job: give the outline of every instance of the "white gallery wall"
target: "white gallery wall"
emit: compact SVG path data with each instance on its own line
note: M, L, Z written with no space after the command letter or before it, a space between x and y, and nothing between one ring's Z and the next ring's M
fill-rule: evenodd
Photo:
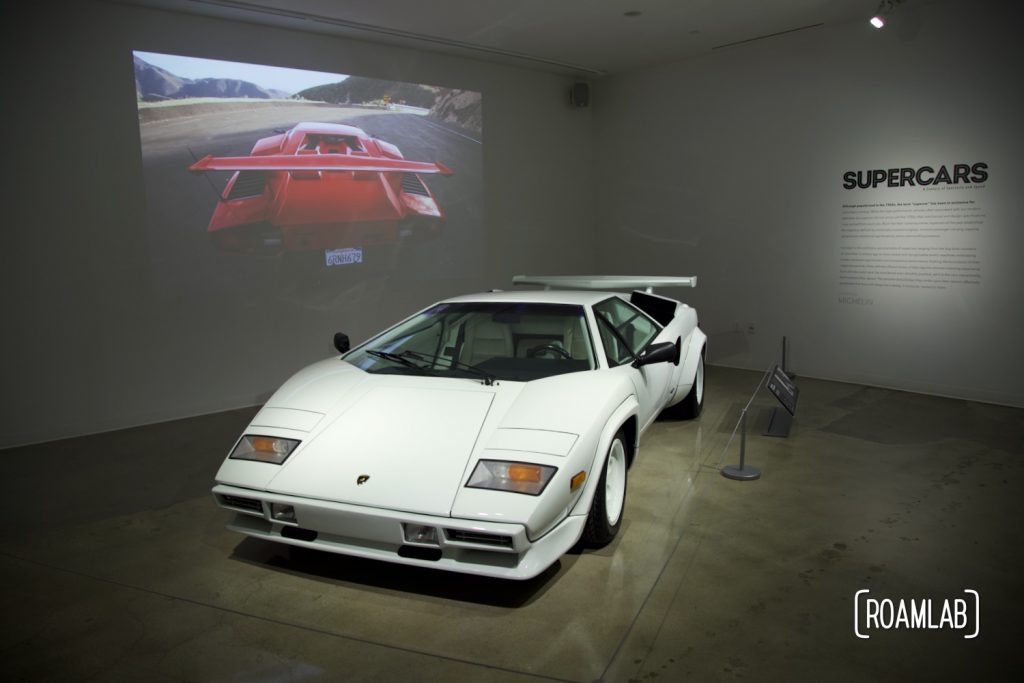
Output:
M570 79L531 70L308 33L99 2L78 2L33 8L9 2L2 10L3 77L9 89L3 110L6 162L2 187L5 218L1 297L4 322L0 376L5 398L0 417L0 447L49 440L261 403L287 376L305 364L332 354L332 333L345 330L354 342L442 297L508 285L512 274L524 271L590 270L594 264L590 111L571 109L566 98ZM479 225L486 247L471 275L405 278L401 270L306 299L296 290L268 297L259 305L238 306L232 282L211 281L177 292L158 291L153 282L132 60L132 50L180 54L437 85L483 92L484 207ZM171 266L204 278L187 259Z
M594 151L597 167L598 268L603 272L699 275L699 289L684 295L699 308L712 363L763 370L780 357L782 336L789 340L789 367L798 374L1024 406L1024 127L1024 94L1020 73L1024 48L1017 34L1022 12L1014 2L915 2L901 8L885 31L875 31L865 22L815 28L719 50L704 58L610 77L596 83L594 95ZM860 171L870 187L844 189L844 174Z

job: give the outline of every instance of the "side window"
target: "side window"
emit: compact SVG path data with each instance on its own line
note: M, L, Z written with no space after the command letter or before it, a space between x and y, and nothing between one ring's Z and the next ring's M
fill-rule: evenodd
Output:
M635 307L618 298L611 298L594 306L594 314L599 318L598 327L609 364L615 366L632 361L654 338L661 329Z

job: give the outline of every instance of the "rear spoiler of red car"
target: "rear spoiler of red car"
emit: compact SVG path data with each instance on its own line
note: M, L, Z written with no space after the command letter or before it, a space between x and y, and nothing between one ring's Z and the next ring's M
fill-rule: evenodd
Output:
M313 154L309 155L279 155L232 157L217 157L207 155L189 167L189 172L200 173L211 171L285 171L308 170L338 171L393 172L407 172L423 174L438 174L449 176L454 173L443 164L392 159L354 156L343 154Z

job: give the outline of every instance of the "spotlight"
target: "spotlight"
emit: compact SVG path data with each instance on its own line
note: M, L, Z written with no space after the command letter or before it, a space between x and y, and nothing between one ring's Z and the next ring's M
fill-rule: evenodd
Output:
M886 23L897 7L906 0L881 0L875 15L870 18L869 22L875 29L881 29Z

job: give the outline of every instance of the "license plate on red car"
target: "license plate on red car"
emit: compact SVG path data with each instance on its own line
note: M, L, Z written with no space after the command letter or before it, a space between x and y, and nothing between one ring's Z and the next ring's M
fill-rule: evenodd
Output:
M355 264L363 262L363 252L361 248L344 248L340 249L331 249L325 250L325 258L326 266L334 266Z

